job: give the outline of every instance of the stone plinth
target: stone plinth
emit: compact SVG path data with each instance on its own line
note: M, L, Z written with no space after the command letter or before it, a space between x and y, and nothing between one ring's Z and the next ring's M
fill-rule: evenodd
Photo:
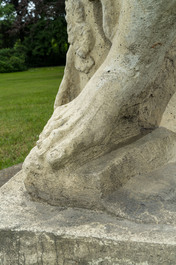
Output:
M109 264L118 265L158 265L175 264L176 260L176 226L169 224L144 224L122 219L100 211L94 211L82 209L61 208L37 202L34 202L30 200L24 186L22 173L20 172L0 189L0 265L42 265L101 265Z

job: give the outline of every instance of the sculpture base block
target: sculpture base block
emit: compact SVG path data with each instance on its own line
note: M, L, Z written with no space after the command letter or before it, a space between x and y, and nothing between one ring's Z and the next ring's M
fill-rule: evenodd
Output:
M176 228L174 225L160 224L142 224L120 219L103 212L99 212L81 209L61 208L31 201L25 189L23 182L23 176L21 171L0 189L0 264L3 265L61 265L103 265L107 264L124 265L159 265L175 264L176 260Z

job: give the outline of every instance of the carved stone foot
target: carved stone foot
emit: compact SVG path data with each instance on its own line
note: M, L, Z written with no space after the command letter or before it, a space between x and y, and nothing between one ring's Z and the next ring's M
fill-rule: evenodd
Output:
M64 167L57 170L50 166L42 167L40 166L41 162L38 158L34 148L30 156L34 159L33 165L28 163L27 158L24 165L25 171L29 177L24 181L28 191L34 199L41 199L55 205L87 208L92 209L105 209L106 207L104 203L110 194L115 191L120 189L123 190L123 186L132 178L144 174L151 172L162 167L170 162L176 161L176 155L175 151L176 145L176 134L164 128L160 128L150 133L131 144L120 148L99 158L81 165L77 165L77 169L73 166ZM31 158L28 160L31 162Z
M67 9L73 6L78 14L78 19L73 23L76 28L79 20L83 31L92 32L92 21L99 23L97 41L87 46L86 51L77 47L78 39L70 38L71 47L67 62L65 77L56 101L54 113L41 134L37 145L26 158L23 169L26 176L25 184L27 190L33 198L41 199L51 204L99 209L104 209L103 200L106 196L126 183L129 179L137 174L152 170L159 167L166 161L170 161L175 158L173 150L175 143L175 134L158 128L164 111L175 90L175 46L174 42L175 34L175 26L176 4L175 0L171 0L169 5L163 0L158 1L146 0L140 3L136 0L126 1L117 6L113 0L115 10L114 15L119 17L113 20L113 28L110 35L108 17L105 8L107 1L81 1L75 2L67 0ZM93 56L96 66L91 74L81 70L83 60ZM69 93L69 85L72 80L75 85L85 74L88 80L80 83L78 96L74 99L74 93ZM96 53L98 46L102 41L107 44L106 51L102 60L96 60ZM98 20L92 17L97 11L97 7L101 7L102 11ZM72 101L64 99L68 92ZM88 2L88 8L92 11L87 13L86 4ZM76 64L81 57L80 67ZM69 72L71 73L69 83L68 80ZM169 145L171 153L167 151ZM151 157L158 157L152 161ZM58 106L66 102L66 105ZM146 168L146 160L149 166Z

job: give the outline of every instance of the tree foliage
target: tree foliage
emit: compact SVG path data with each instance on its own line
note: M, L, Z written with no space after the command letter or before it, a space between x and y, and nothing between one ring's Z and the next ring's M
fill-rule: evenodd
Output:
M22 49L26 60L26 64L29 66L43 66L65 64L65 54L67 50L67 38L65 16L65 7L64 0L3 0L0 5L0 49L7 48L11 48L20 43L21 47L25 47Z
M17 47L11 48L0 49L0 72L2 73L13 72L26 70L25 57L25 55L20 51L22 50L18 48L20 47L15 46Z
M42 18L36 23L28 26L28 30L30 34L26 35L23 42L26 48L28 63L31 66L40 66L53 65L57 65L58 63L63 64L65 63L65 56L67 49L67 42L66 25L64 17L59 17L48 24L48 21Z
M57 16L63 16L65 12L65 7L64 0L31 0L6 0L6 2L13 5L15 9L16 13L16 17L12 30L12 32L19 33L23 30L24 32L27 25L36 23L39 20L44 18L46 20L50 21L59 17Z
M15 39L11 36L9 36L9 32L8 31L12 26L15 20L15 10L13 5L11 4L3 4L3 2L0 6L0 48L3 48L13 46L13 39Z

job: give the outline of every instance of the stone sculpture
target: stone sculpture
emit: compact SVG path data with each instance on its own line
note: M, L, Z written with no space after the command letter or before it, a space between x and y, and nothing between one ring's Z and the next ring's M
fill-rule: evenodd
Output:
M103 62L110 48L110 43L105 37L102 28L99 24L101 19L101 11L102 7L99 1L96 1L95 5L93 5L87 0L86 5L80 1L66 1L66 9L67 15L66 17L68 25L68 40L71 45L67 55L67 63L65 69L65 74L56 99L55 104L55 108L63 104L67 103L73 99L79 94L86 84Z
M154 0L66 0L68 31L70 46L67 56L67 62L63 80L55 102L55 110L40 136L39 140L26 159L23 166L23 171L26 177L25 184L27 190L33 199L42 200L53 205L77 207L82 207L90 209L111 209L109 196L129 183L134 176L142 174L156 170L168 162L176 160L176 134L160 126L163 114L169 101L176 90L176 74L174 69L176 61L176 45L175 41L176 25L176 1ZM121 210L117 210L118 206L116 200L116 206L110 210L116 214L124 216ZM135 184L136 188L141 181L136 180Z

